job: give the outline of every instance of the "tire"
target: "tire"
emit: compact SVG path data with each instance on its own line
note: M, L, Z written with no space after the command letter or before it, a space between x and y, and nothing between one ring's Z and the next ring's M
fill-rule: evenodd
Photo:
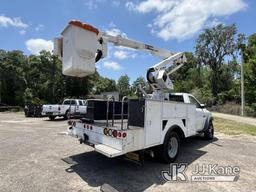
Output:
M204 132L204 138L208 140L212 140L214 137L214 127L212 121L209 123L209 125L208 129Z
M180 148L180 138L178 134L176 132L172 131L168 133L167 134L164 141L163 145L161 146L161 150L159 151L161 155L161 158L164 163L171 163L175 161L179 154Z
M71 111L67 110L64 116L65 121L66 120L70 118L70 112Z
M49 119L52 121L57 117L55 116L49 116Z

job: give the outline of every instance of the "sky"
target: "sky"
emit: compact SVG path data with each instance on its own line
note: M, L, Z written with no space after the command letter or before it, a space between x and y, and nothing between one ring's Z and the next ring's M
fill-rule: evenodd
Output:
M9 50L22 50L26 55L33 54L37 54L42 50L47 50L51 51L53 48L53 38L59 36L70 20L75 19L91 24L101 31L105 31L113 35L120 35L127 38L139 41L175 52L188 51L194 52L194 48L197 37L205 28L214 26L220 23L225 25L236 24L239 32L250 35L256 32L256 0L140 0L55 0L46 0L42 1L34 0L1 0L0 5L0 49ZM145 77L147 69L162 59L151 55L145 52L117 47L109 45L108 56L96 64L97 69L101 75L110 78L117 80L121 75L127 74L133 82L139 76Z

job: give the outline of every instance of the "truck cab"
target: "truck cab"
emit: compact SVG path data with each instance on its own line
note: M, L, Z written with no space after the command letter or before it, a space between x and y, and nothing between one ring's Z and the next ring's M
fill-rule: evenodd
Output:
M195 105L195 114L196 126L195 124L196 131L200 131L204 129L205 123L208 120L206 119L211 119L212 117L211 113L207 110L205 104L201 104L193 95L186 93L170 93L169 96L169 101L180 102L184 103L191 104Z

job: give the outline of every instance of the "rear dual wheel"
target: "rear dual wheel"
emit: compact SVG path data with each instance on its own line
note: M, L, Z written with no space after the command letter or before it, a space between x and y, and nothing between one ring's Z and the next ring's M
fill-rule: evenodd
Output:
M175 161L178 156L180 149L180 138L178 134L174 131L172 131L168 133L167 134L164 141L163 145L161 145L159 151L158 150L157 155L160 155L161 158L164 163L171 163Z

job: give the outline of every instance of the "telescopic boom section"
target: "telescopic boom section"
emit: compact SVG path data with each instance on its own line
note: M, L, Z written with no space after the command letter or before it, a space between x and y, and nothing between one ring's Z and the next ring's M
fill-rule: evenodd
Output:
M147 51L151 53L153 55L161 57L164 59L165 59L173 55L174 53L168 50L163 49L155 47L151 45L125 38L121 36L115 36L105 33L107 32L102 32L100 33L102 37L102 38L109 42L114 44L116 46L121 46L138 50Z

